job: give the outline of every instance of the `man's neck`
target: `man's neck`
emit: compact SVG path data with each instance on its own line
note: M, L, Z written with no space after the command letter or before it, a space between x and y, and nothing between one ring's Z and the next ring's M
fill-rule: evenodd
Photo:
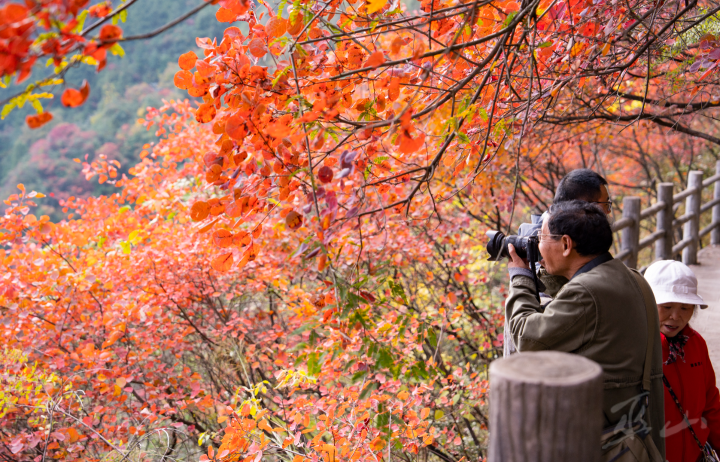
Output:
M569 280L584 266L591 261L598 257L600 255L595 255L591 256L578 256L578 258L573 260L573 261L563 275L565 277Z

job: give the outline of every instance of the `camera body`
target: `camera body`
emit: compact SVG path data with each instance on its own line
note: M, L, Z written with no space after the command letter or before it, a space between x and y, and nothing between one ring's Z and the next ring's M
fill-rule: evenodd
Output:
M543 215L531 215L531 223L524 223L520 225L518 235L510 235L506 236L500 231L491 231L485 232L489 239L487 246L487 250L490 256L487 261L498 261L504 258L509 258L508 244L512 244L518 256L533 263L538 262L541 258L539 250L539 240L537 236L540 232L542 225Z

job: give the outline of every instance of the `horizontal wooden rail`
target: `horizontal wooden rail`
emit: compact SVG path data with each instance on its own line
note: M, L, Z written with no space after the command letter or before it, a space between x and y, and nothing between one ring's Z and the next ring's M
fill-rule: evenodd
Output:
M701 238L708 234L714 230L720 228L720 222L715 222L717 223L712 223L706 227L701 230L700 229L699 235Z
M700 239L711 234L711 245L720 245L720 161L717 161L715 174L703 180L701 171L691 171L688 175L688 188L673 195L673 183L662 183L658 185L658 201L642 211L640 207L640 197L626 197L623 201L623 216L612 224L612 232L621 232L621 250L615 257L622 260L629 266L637 267L638 252L642 249L655 245L655 260L671 259L682 252L682 260L687 264L696 264ZM656 230L640 240L640 225L642 221L657 216ZM714 186L713 199L703 204L701 203L703 189ZM700 219L706 212L712 212L711 224L700 230ZM674 230L683 227L682 239L673 245ZM685 203L685 214L676 218L675 213Z
M654 205L642 211L641 210L640 219L642 220L650 217L655 215L660 211L666 208L666 206L667 206L665 202L659 202Z
M634 221L632 218L623 218L613 223L612 228L613 232L616 232L621 230L632 225L633 225Z

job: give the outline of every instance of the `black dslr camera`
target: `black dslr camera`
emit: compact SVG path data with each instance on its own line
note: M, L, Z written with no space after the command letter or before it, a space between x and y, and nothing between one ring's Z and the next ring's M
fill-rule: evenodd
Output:
M509 258L508 244L512 244L518 256L527 260L530 264L535 284L536 296L539 302L539 283L536 270L536 263L540 261L541 257L539 250L539 240L538 235L541 229L543 219L542 215L531 215L531 223L524 223L520 225L518 235L512 235L506 236L500 231L491 231L485 232L489 239L487 246L487 250L489 254L488 261L498 261L504 258Z
M491 231L485 232L489 239L487 246L487 250L490 256L487 261L499 261L503 258L509 258L508 244L512 244L515 248L516 254L532 263L538 262L541 259L538 247L539 241L537 236L542 226L542 215L531 215L531 223L524 223L520 225L519 231L518 235L512 235L506 236L500 231Z

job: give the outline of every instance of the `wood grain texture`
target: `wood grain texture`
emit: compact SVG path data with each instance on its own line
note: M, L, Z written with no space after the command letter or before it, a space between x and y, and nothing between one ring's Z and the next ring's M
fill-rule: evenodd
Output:
M602 415L602 369L596 363L581 356L558 352L547 351L523 353L495 361L490 366L490 433L489 462L598 462L600 457L600 442Z

